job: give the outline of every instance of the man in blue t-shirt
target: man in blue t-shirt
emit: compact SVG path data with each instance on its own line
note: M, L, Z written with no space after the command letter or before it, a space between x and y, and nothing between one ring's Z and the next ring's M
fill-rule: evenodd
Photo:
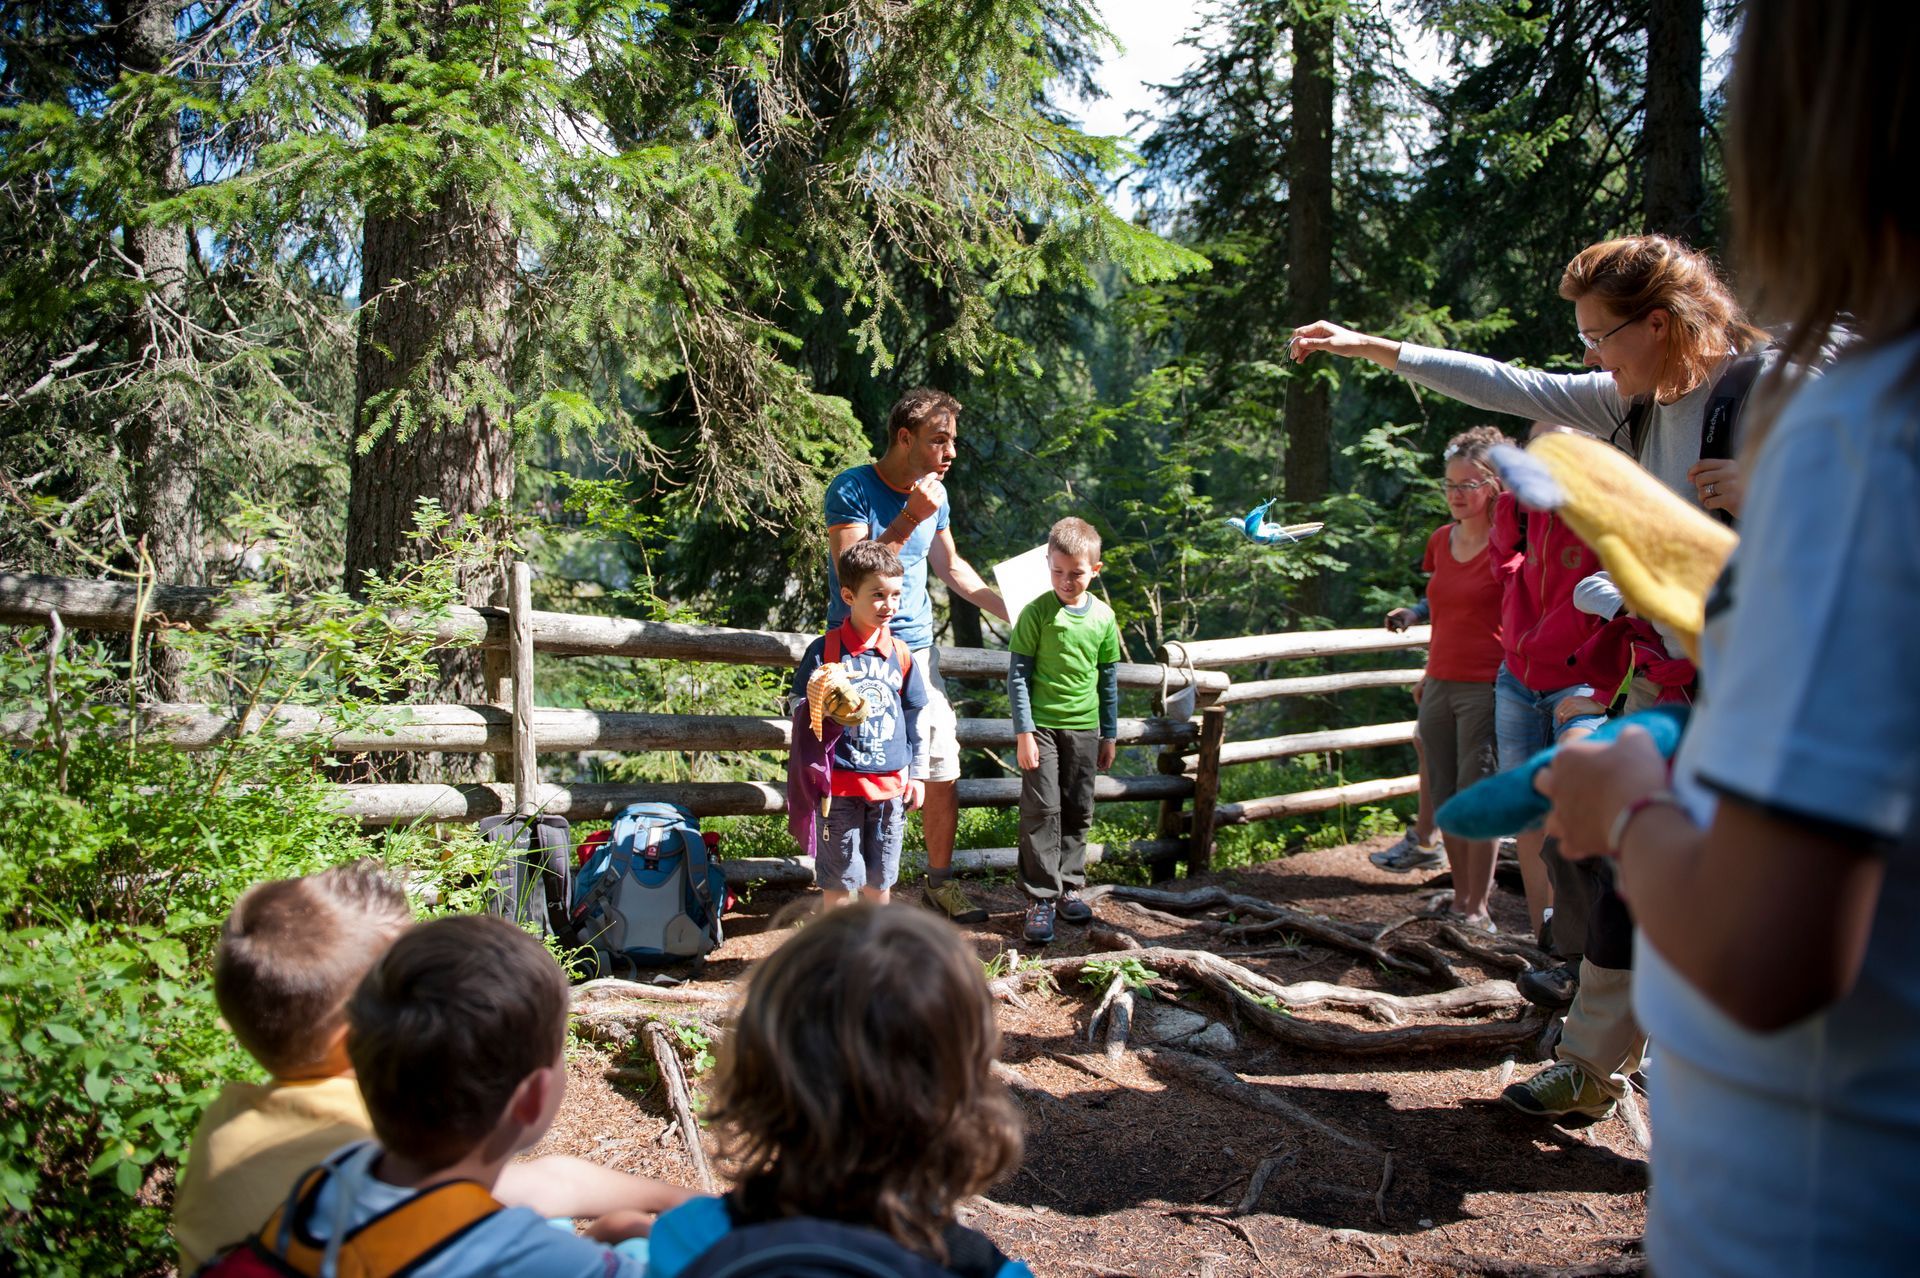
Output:
M928 772L922 818L930 868L925 903L957 922L984 922L987 916L949 877L957 819L958 749L955 718L939 675L932 606L927 587L928 568L955 594L1008 622L1005 602L956 551L949 528L950 512L943 481L957 455L957 418L962 406L954 397L931 388L916 388L905 393L888 413L886 453L876 462L842 471L828 486L825 504L829 542L829 630L847 618L834 565L853 543L870 538L895 550L904 568L903 597L890 629L928 676L929 699L920 721L927 748Z

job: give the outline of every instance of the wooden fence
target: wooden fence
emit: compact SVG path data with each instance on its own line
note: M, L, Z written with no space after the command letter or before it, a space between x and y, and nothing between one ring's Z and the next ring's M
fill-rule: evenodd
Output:
M542 811L579 819L608 818L629 803L663 800L684 804L697 815L764 815L785 812L784 787L757 781L554 785L539 780L538 755L595 750L626 752L786 751L791 743L787 717L657 714L535 707L534 657L598 655L792 668L815 636L538 611L531 607L529 566L515 564L505 608L452 608L432 623L438 641L477 647L487 654L490 704L385 706L350 726L311 706L240 717L226 706L152 703L139 711L139 732L186 750L205 750L252 731L325 738L329 750L485 753L501 758L511 781L489 784L348 784L339 786L340 811L370 825L474 821L489 815ZM1194 874L1209 869L1216 827L1293 816L1414 793L1417 776L1395 777L1225 804L1217 802L1223 768L1304 754L1405 744L1413 739L1411 721L1228 742L1228 707L1357 688L1405 686L1421 676L1420 669L1373 670L1233 683L1227 667L1425 646L1425 627L1397 635L1378 630L1312 632L1166 644L1158 664L1121 664L1121 687L1153 691L1158 717L1121 719L1120 744L1161 747L1154 775L1099 777L1097 802L1160 802L1158 835L1125 848L1094 849L1091 858L1143 860L1166 874L1183 858ZM47 626L55 613L67 628L129 632L139 618L197 630L259 612L265 604L208 588L157 585L142 602L129 584L0 572L0 625ZM961 680L1005 679L1005 651L940 647L942 677ZM957 786L961 806L1016 807L1021 783L1009 778L962 779ZM1015 734L1008 719L965 718L957 724L962 748L1012 748ZM15 744L36 740L43 728L34 715L0 712L0 738ZM957 854L959 868L1004 868L1012 864L1011 848ZM738 867L739 877L800 878L808 866L795 862ZM1192 689L1193 715L1164 718L1165 704Z

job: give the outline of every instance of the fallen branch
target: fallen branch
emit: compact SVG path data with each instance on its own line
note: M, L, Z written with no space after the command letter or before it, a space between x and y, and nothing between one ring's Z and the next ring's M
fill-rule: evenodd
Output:
M1516 938L1469 931L1456 924L1448 923L1439 928L1440 935L1456 948L1488 965L1517 972L1553 967L1556 962L1536 946Z
M1377 1217L1382 1223L1386 1223L1386 1195L1391 1183L1394 1166L1393 1154L1390 1150L1384 1156L1381 1180L1374 1196Z
M573 1004L614 997L638 998L664 1002L708 1004L730 1003L738 997L738 992L732 990L663 986L608 977L591 980L573 988L570 997Z
M1217 908L1257 917L1261 923L1222 925L1210 919L1200 923L1180 919L1168 920L1218 933L1224 939L1233 940L1287 930L1309 938L1327 947L1361 954L1393 970L1421 973L1426 969L1404 958L1397 957L1371 941L1325 919L1318 918L1260 898L1228 892L1215 886L1185 892L1121 885L1101 885L1082 894L1089 901L1107 898L1180 914L1190 914Z
M1248 1215L1254 1210L1269 1180L1275 1171L1295 1158L1297 1150L1289 1148L1282 1152L1277 1150L1262 1158L1249 1180L1248 1188L1230 1213L1236 1216Z
M1086 1040L1090 1043L1096 1039L1100 1023L1112 1005L1127 990L1127 979L1124 973L1116 972L1107 986L1102 998L1093 1011L1089 1019L1086 1031Z
M1542 1021L1510 983L1502 981L1421 995L1403 996L1323 982L1279 983L1209 951L1148 947L1132 953L1142 963L1166 975L1179 974L1229 1000L1246 1017L1277 1040L1296 1046L1358 1054L1381 1054L1514 1045L1534 1037ZM1526 1008L1528 1014L1516 1020L1457 1024L1400 1025L1386 1030L1364 1030L1292 1016L1289 1009L1324 1004L1384 1012L1403 1021L1423 1015L1459 1015ZM990 983L994 996L1010 1000L1024 984L1063 969L1084 967L1089 960L1085 955L1044 960Z
M645 1028L646 1039L658 1066L686 1148L702 1190L709 1194L715 1193L718 1187L701 1141L700 1130L693 1111L692 1096L677 1049L665 1028L656 1021L649 1021Z
M1255 1087L1221 1064L1193 1054L1165 1047L1137 1048L1137 1054L1156 1070L1196 1085L1216 1095L1281 1118L1352 1149L1376 1155L1382 1152L1371 1144L1334 1127L1270 1089Z
M1635 1086L1629 1080L1619 1103L1621 1115L1633 1138L1643 1152L1650 1150L1651 1136L1644 1112L1640 1107Z
M1124 1053L1127 1047L1135 1009L1135 999L1132 990L1123 990L1110 1008L1105 1043L1105 1053L1109 1060L1116 1059Z

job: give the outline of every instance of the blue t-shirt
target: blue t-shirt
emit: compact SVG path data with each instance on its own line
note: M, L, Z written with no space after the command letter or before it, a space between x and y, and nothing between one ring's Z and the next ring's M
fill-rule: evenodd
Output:
M645 1261L583 1237L554 1228L546 1219L527 1207L505 1207L462 1233L408 1272L416 1278L465 1278L487 1274L491 1278L643 1278ZM379 1144L370 1141L348 1147L328 1160L334 1169L317 1194L311 1215L300 1223L309 1237L323 1244L339 1230L343 1235L410 1199L417 1191L374 1178L371 1169L380 1152Z
M660 1215L651 1232L647 1278L674 1278L736 1228L725 1199L717 1197L695 1197ZM973 1234L967 1264L950 1264L948 1271L971 1278L1034 1278L1027 1264L1003 1257L984 1237L956 1226L948 1231L948 1247L954 1251L958 1235Z
M934 639L933 610L927 587L928 557L936 535L950 526L950 507L945 500L933 517L920 522L898 553L904 569L902 605L891 622L891 632L915 651L929 647ZM907 494L890 486L870 463L841 472L828 487L824 504L828 528L854 524L866 525L866 538L880 537L905 507ZM829 563L828 630L840 624L850 613L841 596L836 564Z
M1702 698L1675 762L1675 785L1698 823L1710 823L1719 795L1856 832L1858 845L1884 858L1884 879L1856 988L1833 1006L1775 1033L1754 1034L1728 1019L1642 939L1636 948L1635 1009L1655 1045L1652 1215L1647 1229L1650 1264L1660 1274L1796 1275L1912 1273L1920 1241L1920 843L1920 665L1912 641L1920 631L1920 393L1900 383L1920 355L1918 338L1844 360L1789 403L1752 470L1739 547L1709 602L1701 665ZM1660 1056L1673 1064L1663 1085Z

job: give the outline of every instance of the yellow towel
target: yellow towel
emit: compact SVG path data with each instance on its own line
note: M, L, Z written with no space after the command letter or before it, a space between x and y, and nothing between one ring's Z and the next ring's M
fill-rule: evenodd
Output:
M1556 431L1538 437L1522 455L1546 467L1564 497L1554 509L1600 558L1633 612L1674 629L1692 659L1698 662L1705 599L1737 542L1736 534L1678 496L1622 452L1590 436ZM1509 483L1527 505L1540 505L1524 483Z

